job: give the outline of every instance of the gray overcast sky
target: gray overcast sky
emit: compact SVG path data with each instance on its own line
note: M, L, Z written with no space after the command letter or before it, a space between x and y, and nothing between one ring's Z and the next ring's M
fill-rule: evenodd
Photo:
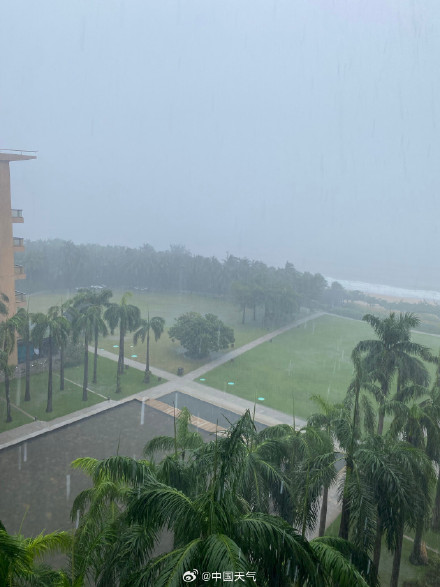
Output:
M195 253L225 257L227 252L279 265L290 259L300 270L307 269L342 278L354 278L423 287L440 287L439 254L440 172L440 2L434 0L140 0L25 0L3 3L0 25L1 70L0 81L0 147L38 149L38 161L13 164L13 203L25 211L26 224L14 232L32 239L57 237L79 241L138 246L145 242L164 250L172 243L183 244Z

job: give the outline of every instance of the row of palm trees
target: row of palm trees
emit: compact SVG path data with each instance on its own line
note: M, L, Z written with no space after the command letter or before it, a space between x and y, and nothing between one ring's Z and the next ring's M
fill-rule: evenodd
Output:
M207 573L230 573L251 585L253 577L258 585L274 587L307 585L319 587L338 585L344 587L378 585L376 569L364 550L342 538L322 537L308 541L305 529L312 524L312 512L317 500L317 486L313 466L320 451L331 450L327 436L318 428L309 427L300 430L284 425L271 427L258 432L248 410L224 435L216 434L214 439L205 444L199 433L189 431L190 414L184 408L175 423L174 437L157 437L145 445L143 460L117 456L100 461L90 458L77 459L72 465L91 476L92 486L78 495L74 502L71 515L80 522L67 548L69 560L68 570L60 571L53 585L140 586L182 586L185 572ZM10 555L3 567L7 569L10 577L20 576L20 568ZM0 569L9 552L3 553L0 533ZM296 487L307 469L310 473L308 482ZM41 567L36 565L35 573L41 572ZM15 537L16 541L23 542L23 537ZM33 584L39 585L36 576Z
M83 397L83 402L88 400L89 367L89 345L94 344L93 371L93 383L97 383L98 373L98 348L99 338L119 328L119 354L116 379L116 394L121 392L121 376L124 371L124 343L127 333L134 331L134 344L147 340L146 363L144 378L145 383L150 382L150 331L158 341L165 328L165 321L162 317L142 318L138 307L127 302L130 294L125 294L119 304L110 301L113 295L110 289L98 290L84 289L60 306L53 306L45 313L30 313L26 308L20 308L16 314L3 320L0 324L0 368L4 374L7 411L7 423L12 420L9 392L14 366L10 364L10 357L14 349L17 334L26 348L25 367L25 401L31 401L31 347L40 347L45 340L48 357L48 388L46 412L50 413L53 409L53 356L59 353L60 373L60 390L64 389L65 380L64 373L66 346L71 338L75 342L82 340L84 352ZM0 304L0 312L5 318L8 314L8 299L2 294Z
M79 495L74 504L71 518L81 517L71 546L70 584L82 585L87 580L99 585L180 585L185 570L255 572L261 585L376 585L383 540L394 559L390 586L397 587L405 529L414 531L415 536L411 558L412 564L426 564L423 533L430 524L438 529L440 508L440 484L437 473L440 466L440 363L426 347L411 341L411 329L419 324L414 314L391 314L383 320L367 314L363 319L372 326L377 338L360 342L352 352L354 375L343 404L333 405L315 396L319 412L310 417L305 428L281 425L258 432L248 411L225 435L206 443L189 430L189 414L184 410L176 422L174 438L156 438L145 447L145 459L137 460L119 456L103 460L79 459L73 464L90 475L94 486ZM338 538L324 538L328 492L337 479L342 512ZM171 533L172 544L157 556L157 547L166 530ZM437 375L431 387L425 361L437 363ZM319 524L319 539L307 541L307 532ZM158 463L154 458L158 451L168 453ZM337 462L345 465L337 475Z

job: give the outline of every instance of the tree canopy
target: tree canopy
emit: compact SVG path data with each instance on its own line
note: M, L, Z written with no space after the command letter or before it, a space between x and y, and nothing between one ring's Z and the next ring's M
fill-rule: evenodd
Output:
M169 336L173 339L177 339L187 350L188 355L194 358L199 358L206 357L211 352L226 349L235 342L234 333L233 329L227 326L215 315L210 313L203 316L199 313L195 312L187 312L179 317L176 322L169 330Z

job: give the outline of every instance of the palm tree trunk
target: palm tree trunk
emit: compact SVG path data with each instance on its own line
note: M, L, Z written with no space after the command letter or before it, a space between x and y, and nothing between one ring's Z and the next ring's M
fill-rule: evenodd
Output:
M12 421L11 409L10 398L10 381L8 369L9 369L8 365L6 365L6 369L4 371L5 381L5 385L6 407L6 413L7 411L6 421L7 423Z
M53 372L52 349L52 336L49 336L49 362L48 385L48 397L47 402L46 413L49 413L53 411L52 405L53 385Z
M93 377L93 383L97 383L97 369L98 349L98 326L99 325L95 324L94 341L94 356Z
M392 574L390 583L390 587L398 587L398 583L400 568L401 559L402 551L403 535L404 531L403 524L400 528L395 552L394 553L392 570Z
M326 521L328 505L328 492L329 488L326 484L323 489L323 493L321 510L320 514L319 537L320 537L324 536L326 525Z
M304 539L306 533L307 519L307 515L309 507L309 468L308 466L307 471L306 483L303 510L303 517L302 532L302 536Z
M433 509L432 524L432 529L437 531L440 530L440 472L437 480L435 500Z
M350 504L347 496L344 494L342 505L342 511L339 532L338 536L343 539L348 540L349 531L350 513Z
M147 336L146 357L146 368L144 377L144 381L145 383L149 383L150 379L150 365L149 361L150 349L150 333L148 328Z
M342 504L342 509L340 527L338 536L348 541L350 520L351 509L351 505L347 489L352 467L351 457L347 457L346 468L346 475L344 484L344 488Z
M124 371L124 340L125 334L124 329L122 324L121 323L120 330L119 351L118 369L118 373L121 375Z
M376 533L375 541L374 545L373 562L378 571L380 559L381 553L382 538L383 530L383 526L381 518L378 516L377 520Z
M26 348L25 369L25 395L24 399L25 401L29 401L31 400L30 391L30 356L29 339L26 344Z
M61 345L60 350L60 391L64 390L65 377L64 376L64 347L65 346Z
M83 388L83 392L82 401L87 401L88 399L87 391L88 383L88 334L86 330L85 334L84 343L84 365Z
M383 432L384 420L384 410L383 406L380 406L379 409L378 419L378 423L377 434L380 436L382 436Z
M424 525L424 521L420 520L417 524L416 529L413 546L413 549L409 558L411 564L419 566L428 565L428 557L427 553L426 544L422 539L423 537Z

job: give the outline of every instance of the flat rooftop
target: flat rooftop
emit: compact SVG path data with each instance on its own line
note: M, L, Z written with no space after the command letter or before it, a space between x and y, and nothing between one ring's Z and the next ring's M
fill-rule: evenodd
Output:
M16 161L23 160L36 159L37 153L36 151L17 150L7 149L0 149L0 161Z

